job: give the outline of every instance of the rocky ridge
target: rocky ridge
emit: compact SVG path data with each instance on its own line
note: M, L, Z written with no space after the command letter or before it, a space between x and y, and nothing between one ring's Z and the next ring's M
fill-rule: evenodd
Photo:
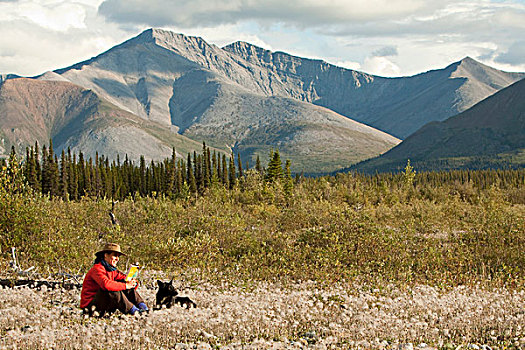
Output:
M275 77L272 81L274 94L285 95L329 108L343 115L403 139L427 123L433 121L442 121L468 108L499 90L525 77L525 73L510 73L497 70L482 64L468 57L445 68L422 73L412 77L384 78L338 67L323 61L295 57L282 52L271 52L244 42L237 42L224 47L224 49L259 67L263 67L272 72Z

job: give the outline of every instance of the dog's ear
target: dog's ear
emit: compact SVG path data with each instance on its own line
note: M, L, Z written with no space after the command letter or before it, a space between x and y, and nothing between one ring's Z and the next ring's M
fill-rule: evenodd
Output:
M169 283L170 284L172 285L173 283L173 278L172 278Z
M163 286L163 282L159 280L157 280L158 286L161 287Z

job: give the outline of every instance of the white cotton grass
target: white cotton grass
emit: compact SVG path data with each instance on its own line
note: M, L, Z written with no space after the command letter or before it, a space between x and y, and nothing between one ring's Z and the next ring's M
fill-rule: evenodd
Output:
M249 289L232 286L215 286L204 283L192 289L185 290L185 294L197 303L198 307L186 310L180 307L155 311L136 317L116 314L107 318L84 318L78 308L79 290L36 290L27 288L0 289L0 349L125 349L130 348L153 349L216 348L229 349L303 348L426 349L463 346L463 348L495 348L499 345L525 347L525 292L505 289L487 290L480 287L457 287L447 291L440 291L434 287L424 286L403 289L392 286L375 289L359 286L335 285L324 289L311 281L285 287L276 284L262 283L252 285ZM150 306L154 306L155 290L142 287L140 291Z

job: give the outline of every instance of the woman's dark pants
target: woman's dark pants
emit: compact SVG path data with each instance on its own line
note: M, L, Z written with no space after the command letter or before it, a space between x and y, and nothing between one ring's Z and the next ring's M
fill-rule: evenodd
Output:
M121 291L107 291L100 289L97 293L84 312L87 312L91 317L94 311L97 311L101 317L106 313L112 313L117 310L125 314L129 313L132 307L144 301L135 289L129 289Z

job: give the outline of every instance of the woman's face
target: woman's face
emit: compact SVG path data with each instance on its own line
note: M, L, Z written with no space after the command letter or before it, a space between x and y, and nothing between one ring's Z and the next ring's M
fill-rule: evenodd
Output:
M116 252L110 252L104 254L104 259L110 266L117 267L117 262L118 264L120 254Z

